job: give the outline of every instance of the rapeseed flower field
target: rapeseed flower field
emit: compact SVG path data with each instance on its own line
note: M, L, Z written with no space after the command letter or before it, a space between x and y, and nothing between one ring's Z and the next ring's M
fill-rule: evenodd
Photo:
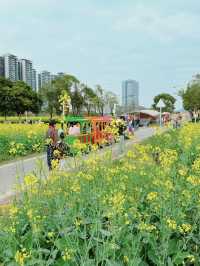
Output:
M132 265L137 266L160 265L200 265L200 129L200 125L187 124L180 129L167 131L163 134L157 134L145 143L135 145L122 159L111 161L111 151L100 157L96 151L86 160L82 161L76 171L67 172L54 169L47 180L41 180L40 176L32 174L25 177L24 183L18 188L18 195L11 205L1 209L0 221L0 262L4 265L84 265L113 266Z
M2 161L15 158L16 157L27 155L33 153L40 152L44 150L44 143L45 133L47 129L47 126L43 124L32 124L34 125L26 124L0 124L0 161Z

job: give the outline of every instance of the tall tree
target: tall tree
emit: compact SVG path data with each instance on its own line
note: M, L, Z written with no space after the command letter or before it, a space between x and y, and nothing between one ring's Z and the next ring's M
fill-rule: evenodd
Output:
M184 90L179 91L179 96L181 96L183 101L183 106L185 110L192 111L196 111L200 110L200 84L196 83L198 84L187 85L189 86Z
M176 100L172 95L166 93L162 93L154 97L154 102L152 106L155 110L159 110L159 107L158 109L157 105L161 98L165 104L165 107L163 109L164 112L173 112L175 108L175 104Z
M0 89L4 87L12 87L13 86L13 82L5 78L0 76Z
M61 95L63 91L65 91L69 94L70 94L75 86L80 83L78 79L75 76L66 74L66 75L63 76L55 79L52 83L56 89L58 93L59 94Z
M58 107L56 106L59 106L58 93L54 85L55 84L49 83L51 84L47 84L41 89L40 94L43 100L43 107L49 114L51 119L53 116L54 110L55 112ZM60 110L60 107L59 108ZM61 113L61 110L60 111Z
M0 111L4 116L6 121L6 119L7 115L15 111L14 104L14 99L12 91L12 87L6 86L2 86L4 87L0 87Z
M105 97L106 103L109 107L111 115L112 113L113 115L114 108L117 103L118 105L118 100L117 95L112 92L108 91L107 93L106 91Z
M97 95L95 93L92 88L91 88L86 85L82 84L83 101L83 104L87 111L88 115L90 115L91 111L95 104L95 100Z
M42 103L36 92L33 91L32 88L22 81L12 82L6 79L0 78L0 112L4 114L6 120L6 116L11 113L17 113L18 115L22 114L26 111L30 111L36 113L40 112L41 103Z
M14 110L18 115L22 114L26 111L30 111L36 113L37 113L41 110L40 109L42 102L40 98L38 97L37 93L32 90L32 88L22 81L13 82L12 93L14 100Z
M84 101L81 91L77 85L74 90L74 91L71 92L71 101L73 114L77 114L76 115L80 114L84 103Z
M95 100L99 114L104 115L104 110L106 102L105 101L105 92L103 88L99 85L96 86L96 92L95 90L96 95L96 99Z
M54 105L55 111L56 109L57 114L60 114L60 108L59 99L61 95L65 92L71 97L72 103L73 113L81 112L80 111L81 106L80 105L81 101L81 96L79 92L80 81L74 76L72 75L67 74L63 76L56 79L52 82L52 84L56 93L55 97L56 101L56 102ZM75 99L75 96L79 98Z

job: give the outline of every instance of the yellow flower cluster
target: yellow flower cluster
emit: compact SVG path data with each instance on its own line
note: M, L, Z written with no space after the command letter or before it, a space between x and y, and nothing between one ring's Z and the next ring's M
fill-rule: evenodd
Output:
M172 164L176 164L174 163L176 162L178 157L177 152L176 150L166 149L164 151L160 153L159 157L160 163L163 169L165 170L169 170L171 168Z
M19 209L15 206L13 206L15 205L11 206L9 210L11 218L12 217L13 217L18 213Z
M176 230L177 226L177 224L175 220L171 219L167 219L166 223L167 221L167 227L168 225L169 229Z
M24 182L25 186L33 186L38 183L39 180L38 179L35 175L31 174L30 175L26 175L24 178Z
M25 261L30 257L30 255L26 250L25 248L20 251L17 251L15 256L15 260L20 266L24 266L25 265Z
M148 192L147 199L148 201L152 201L156 199L157 199L158 195L158 193L156 192L150 192L149 194Z
M112 207L113 213L114 214L122 213L122 212L124 208L125 199L125 195L121 192L114 192L112 196L109 198L109 202Z
M50 172L49 179L43 180L32 174L27 175L24 180L25 190L20 193L20 197L10 209L5 221L10 221L8 225L2 226L2 230L9 234L21 244L21 239L18 235L22 215L25 223L29 225L26 230L36 238L39 244L48 243L47 248L54 246L59 249L59 263L66 265L74 265L80 262L80 258L86 258L81 243L90 244L91 240L97 242L105 251L103 255L98 252L98 259L102 261L107 259L107 253L111 260L115 261L116 251L120 254L116 257L122 265L134 264L136 256L141 258L141 253L134 250L136 244L141 251L150 237L155 243L155 251L158 257L162 257L162 251L171 241L172 237L179 242L178 248L185 244L187 251L184 261L187 264L198 263L199 247L191 244L186 240L198 237L196 223L196 213L188 210L193 209L198 212L200 208L200 192L199 179L200 161L193 140L198 141L193 132L195 127L188 125L176 131L169 132L165 137L159 136L154 139L156 144L138 145L119 160L111 161L111 155L92 153L83 159L78 157L77 168L68 172L56 170L59 160L53 160L54 171ZM28 252L19 245L20 248L15 257L16 263L20 265L28 265L28 255L40 256L40 252L33 247L33 252ZM182 141L186 139L182 132L186 132L191 140L190 150L186 150L189 144L182 146ZM174 266L176 257L174 254L165 254L170 257ZM96 246L90 254L96 257ZM62 225L56 226L61 218ZM79 149L81 149L80 143L76 143ZM120 243L125 244L122 249ZM38 192L33 194L33 189ZM161 239L166 239L165 244ZM25 204L21 204L23 198ZM160 264L156 261L155 266ZM177 134L175 140L172 138ZM134 244L132 240L134 236Z
M179 226L178 225L178 230L182 233L184 234L190 232L192 230L192 226L189 224L183 224Z
M44 139L45 131L47 130L47 126L43 124L32 124L34 125L26 124L0 124L0 136L1 140L4 144L4 145L0 147L0 160L3 160L17 156L22 156L35 152L40 152L43 150L44 146Z
M156 230L156 226L152 225L153 224L148 224L144 222L142 222L138 225L138 229L141 231L146 232L153 232L151 231Z
M194 162L192 166L192 170L196 173L199 174L200 172L200 158L197 158Z
M72 260L73 256L74 253L72 249L68 249L66 248L62 254L62 256L63 260L67 262L68 261Z
M194 186L200 185L200 178L195 176L189 175L191 176L187 177L187 182L188 182Z

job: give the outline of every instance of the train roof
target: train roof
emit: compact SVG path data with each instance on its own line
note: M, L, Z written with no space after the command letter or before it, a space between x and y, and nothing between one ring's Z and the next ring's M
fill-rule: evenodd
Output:
M81 116L66 116L65 118L65 122L86 122L90 120L86 118Z
M111 121L112 120L112 116L90 116L92 117L87 117L88 120L97 121L101 121L99 122L104 121Z

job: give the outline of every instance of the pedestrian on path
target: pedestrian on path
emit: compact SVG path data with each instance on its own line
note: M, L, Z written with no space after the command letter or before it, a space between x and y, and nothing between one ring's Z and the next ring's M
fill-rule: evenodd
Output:
M56 129L56 122L53 120L52 119L49 123L49 127L46 134L47 148L47 163L50 171L51 169L52 171L52 161L54 158L54 151L56 147L58 138L58 133Z
M121 155L124 151L125 143L125 132L127 128L125 124L125 119L124 121L123 117L120 117L120 120L118 122L118 131L120 139L119 147L119 151Z

